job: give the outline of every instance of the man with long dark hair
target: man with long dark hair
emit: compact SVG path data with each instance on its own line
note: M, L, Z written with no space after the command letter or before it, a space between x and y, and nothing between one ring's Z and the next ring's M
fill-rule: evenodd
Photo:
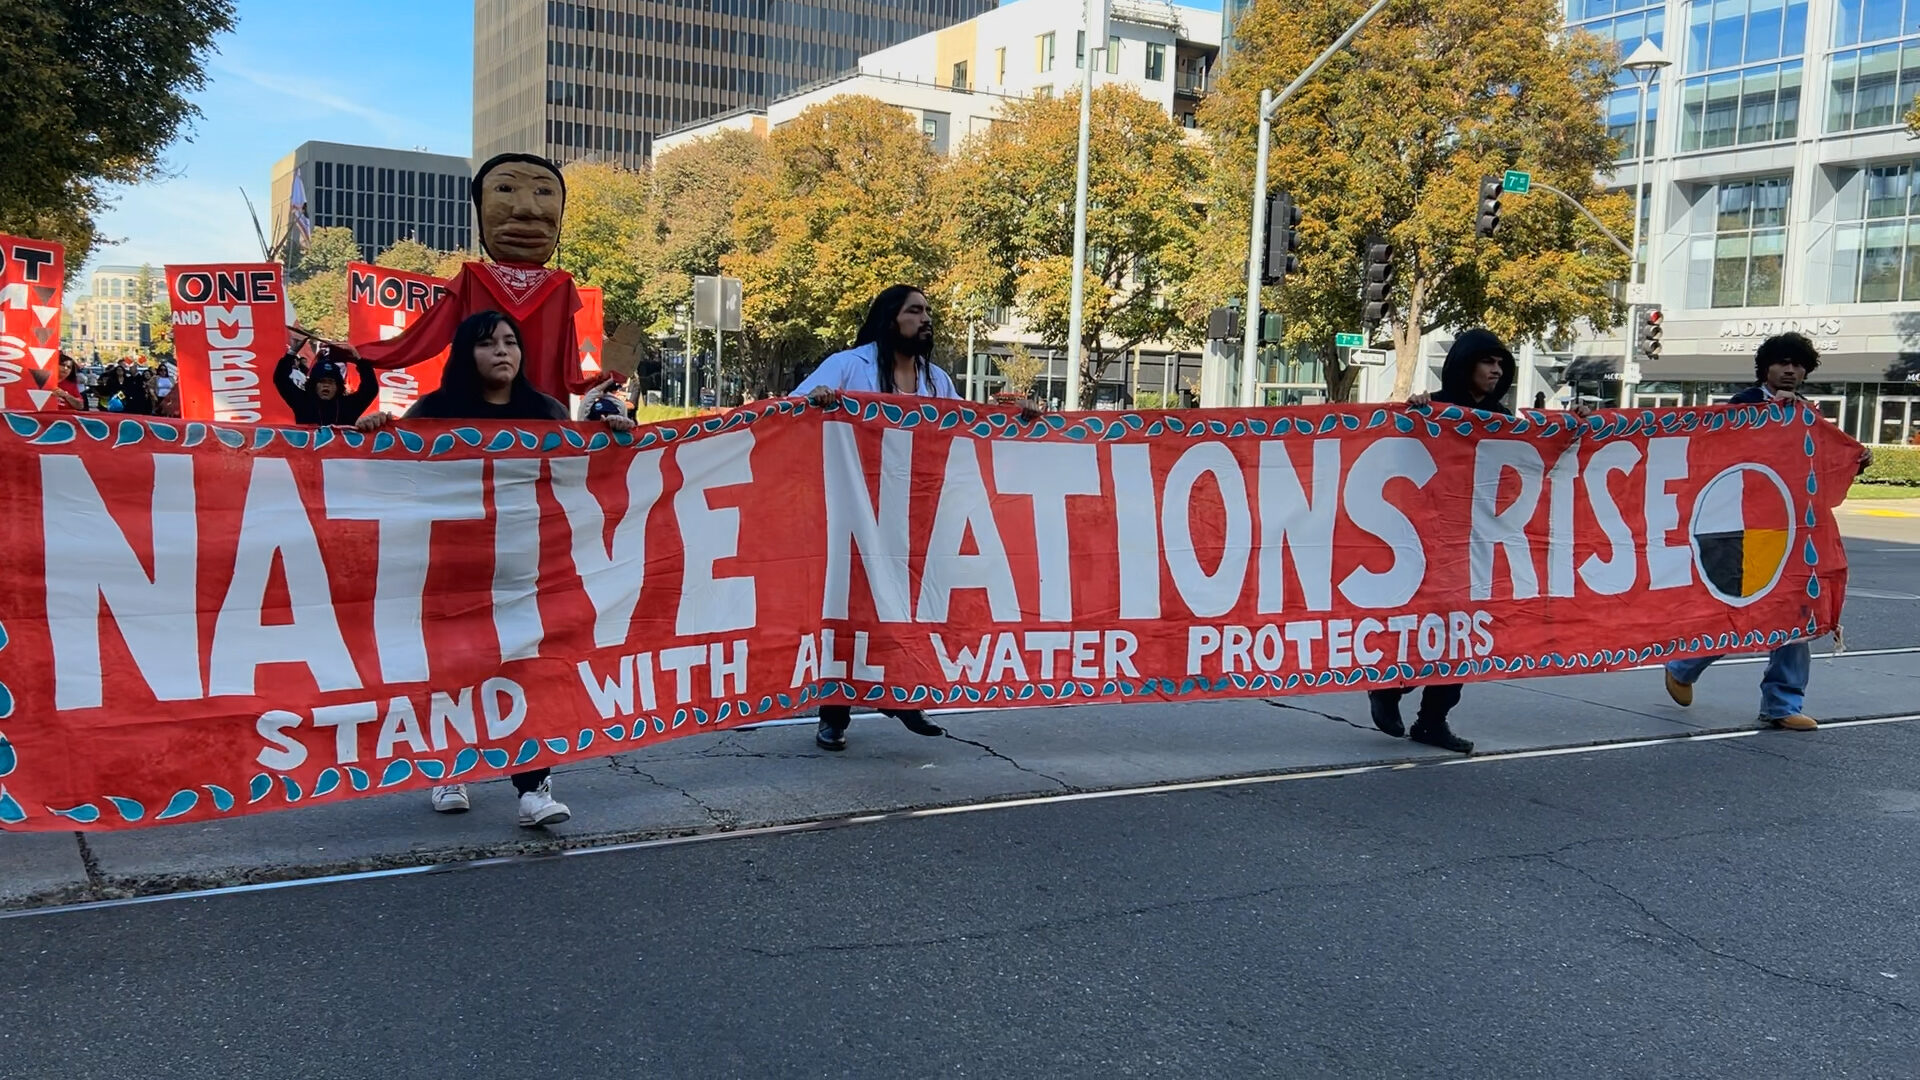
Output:
M897 284L884 290L873 302L852 348L831 355L793 391L792 396L804 396L817 406L831 403L842 391L891 394L911 394L939 398L960 398L949 375L931 362L934 343L934 324L924 291L916 286ZM845 731L851 720L851 709L844 705L822 705L815 743L825 750L840 751L846 749ZM943 728L930 722L921 710L881 711L898 719L909 731L935 738L945 733Z
M934 321L923 289L898 283L884 290L873 302L852 348L830 355L793 392L793 396L819 397L816 403L824 403L842 391L891 394L898 393L943 398L961 397L948 374L930 362L934 347Z

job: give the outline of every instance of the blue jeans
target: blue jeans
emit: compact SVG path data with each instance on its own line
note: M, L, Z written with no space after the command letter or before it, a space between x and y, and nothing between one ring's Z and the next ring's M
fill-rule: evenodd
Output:
M1761 684L1761 717L1771 721L1802 712L1805 693L1810 674L1811 654L1810 643L1799 640L1771 650ZM1708 656L1674 661L1666 664L1666 670L1678 682L1688 686L1694 684L1708 667L1722 657Z

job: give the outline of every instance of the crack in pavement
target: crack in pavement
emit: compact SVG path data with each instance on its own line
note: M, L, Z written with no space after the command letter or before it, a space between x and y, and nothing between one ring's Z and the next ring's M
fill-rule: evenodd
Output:
M725 733L709 747L694 752L693 757L712 759L728 758L782 760L819 760L825 757L825 753L809 753L778 751L755 751L746 749L733 741L736 733Z
M958 736L948 730L943 733L946 738L977 748L992 757L1006 762L1019 771L1045 779L1057 785L1067 792L1076 792L1080 789L1061 778L1023 765L1016 760L996 750L987 744Z
M1297 705L1279 699L1263 698L1263 702L1272 707L1304 713L1335 721L1361 731L1377 734L1384 734L1370 723L1363 725L1341 716Z
M702 811L717 828L730 829L737 825L737 819L732 813L718 809L686 789L665 783L636 765L620 761L617 757L609 757L607 764L615 773L624 773L638 777L658 787L678 794Z
M1062 919L1045 918L1011 926L997 926L919 938L833 943L810 943L784 949L742 944L737 948L766 959L788 959L810 954L874 952L941 946L966 942L989 941L1012 936L1077 927L1107 921L1316 890L1374 889L1388 883L1414 879L1440 872L1502 862L1541 860L1554 861L1557 855L1582 847L1599 844L1646 841L1662 842L1726 832L1726 829L1700 830L1660 837L1622 836L1594 837L1570 843L1545 852L1500 853L1419 866L1392 873L1368 875L1343 880L1286 884L1230 893L1157 902L1119 909L1097 911Z
M1673 937L1703 953L1744 967L1769 977L1831 991L1859 996L1903 1012L1913 1013L1913 1007L1902 1001L1843 984L1781 971L1715 947L1678 928L1631 894L1603 880L1588 870L1558 858L1556 853L1544 853L1533 858L1574 874L1629 905L1648 921L1664 930Z

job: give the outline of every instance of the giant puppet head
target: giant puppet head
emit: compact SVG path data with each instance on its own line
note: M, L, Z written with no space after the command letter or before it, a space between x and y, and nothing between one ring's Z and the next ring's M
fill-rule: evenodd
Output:
M482 247L497 263L544 266L556 250L567 190L559 167L549 160L532 154L506 153L490 158L476 170L470 189L476 208Z

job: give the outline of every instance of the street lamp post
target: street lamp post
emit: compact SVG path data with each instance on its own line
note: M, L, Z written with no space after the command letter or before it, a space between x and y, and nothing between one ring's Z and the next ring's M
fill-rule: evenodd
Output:
M1257 388L1257 367L1261 326L1262 248L1266 223L1267 180L1272 120L1284 103L1387 6L1390 0L1375 0L1372 6L1277 95L1264 88L1261 95L1247 274L1248 295L1243 333L1243 354L1240 375L1239 400L1241 407L1254 407Z
M1646 196L1645 174L1648 151L1645 134L1648 92L1661 70L1672 63L1651 39L1644 39L1621 65L1635 77L1637 92L1633 150L1636 158L1636 167L1633 209L1632 248L1629 258L1628 304L1644 302L1647 283L1641 269L1642 218ZM1626 406L1636 380L1630 377L1634 372L1634 332L1630 325L1624 335L1621 405Z
M1085 43L1082 49L1082 74L1080 94L1073 252L1065 407L1069 410L1080 409L1081 375L1083 344L1087 218L1090 163L1090 138L1091 104L1096 31L1104 30L1103 6L1108 0L1085 0Z

